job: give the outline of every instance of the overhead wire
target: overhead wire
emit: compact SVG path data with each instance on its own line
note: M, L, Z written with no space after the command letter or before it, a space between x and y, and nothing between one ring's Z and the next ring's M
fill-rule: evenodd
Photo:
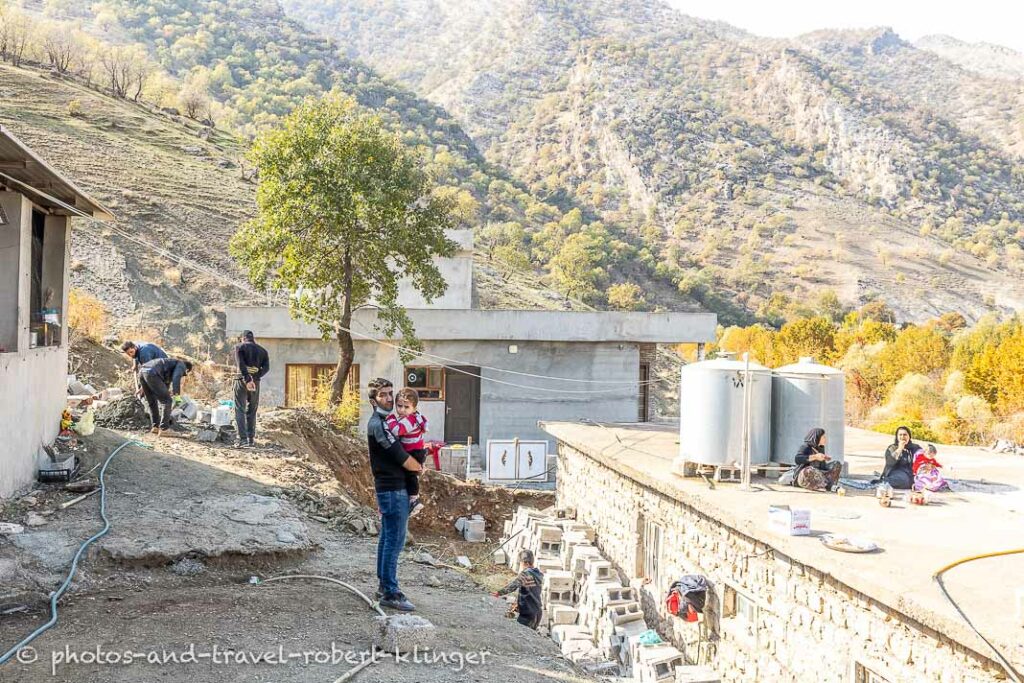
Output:
M263 297L272 300L266 293L261 293L218 272L181 255L170 252L163 248L141 239L114 225L107 224L106 227L128 241L135 243L182 265L186 265L255 297ZM622 387L602 389L577 390L545 387L521 384L486 376L457 367L445 365L446 369L477 378L483 381L524 389L550 393L584 395L607 394L620 391L627 386L631 387L663 383L664 379L645 381L621 381ZM413 354L419 357L444 361L448 363L467 363L467 361L449 358L382 340L354 329L343 327L334 322L313 316L312 321L327 324L365 340L405 353ZM586 380L529 373L490 366L478 365L474 367L510 374L561 382L616 383L620 381ZM100 231L101 238L106 236Z

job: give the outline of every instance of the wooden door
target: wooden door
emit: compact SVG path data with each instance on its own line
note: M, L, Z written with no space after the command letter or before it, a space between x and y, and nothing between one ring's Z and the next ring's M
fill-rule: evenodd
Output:
M459 366L445 368L445 393L446 410L444 436L445 441L449 443L465 443L471 436L474 443L479 443L480 383L478 367Z

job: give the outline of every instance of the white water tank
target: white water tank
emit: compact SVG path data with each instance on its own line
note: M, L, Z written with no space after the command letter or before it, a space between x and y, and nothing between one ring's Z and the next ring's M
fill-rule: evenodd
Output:
M804 357L797 363L781 367L775 370L772 389L772 462L792 464L796 452L811 429L821 427L826 431L827 443L825 451L833 460L842 461L844 454L845 402L845 377L841 370L818 364L810 357Z
M681 370L679 402L680 408L680 459L689 462L716 465L741 463L743 457L744 374L745 363L730 357L721 357L715 359L686 365ZM770 460L772 377L769 369L751 361L750 442L751 464L763 464Z

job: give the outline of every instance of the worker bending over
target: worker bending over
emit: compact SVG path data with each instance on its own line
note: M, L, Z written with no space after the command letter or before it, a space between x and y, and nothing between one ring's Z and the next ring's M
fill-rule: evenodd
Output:
M140 381L141 368L144 364L154 360L168 358L167 354L161 347L154 343L127 340L122 344L121 349L133 362L133 378L135 395L141 399L145 394L146 388Z
M181 426L171 424L171 414L175 397L181 395L181 379L191 372L193 366L190 362L171 358L163 358L150 361L142 365L140 378L148 404L152 424L151 432L160 435L169 430L179 432L186 431Z

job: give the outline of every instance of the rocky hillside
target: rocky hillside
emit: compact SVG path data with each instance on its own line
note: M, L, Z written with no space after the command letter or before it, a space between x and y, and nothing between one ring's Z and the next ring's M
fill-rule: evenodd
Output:
M786 41L762 39L725 25L684 16L655 0L510 0L502 3L471 0L283 0L289 13L342 45L348 57L361 60L444 107L461 123L488 161L506 167L536 195L565 197L610 224L627 226L653 257L660 279L730 316L736 306L770 321L790 315L822 290L833 289L848 304L881 297L904 319L919 320L952 308L973 319L989 310L1020 310L1024 304L1024 176L1021 90L1005 78L1020 55L1004 54L972 68L968 50L943 47L930 39L914 47L888 30L821 32Z

